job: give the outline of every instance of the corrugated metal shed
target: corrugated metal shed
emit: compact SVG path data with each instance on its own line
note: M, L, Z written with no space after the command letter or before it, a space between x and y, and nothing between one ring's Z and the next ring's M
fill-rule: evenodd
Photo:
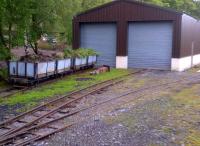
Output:
M117 35L117 56L126 56L127 54L127 30L128 26L127 22L132 21L169 21L169 20L173 21L174 25L173 53L172 56L175 57L179 57L180 55L180 50L179 52L180 44L180 34L181 30L180 27L181 21L181 17L182 13L166 9L165 9L155 6L138 2L127 0L118 0L113 2L112 2L99 7L93 9L82 13L74 17L73 22L74 37L73 42L73 48L78 48L80 44L80 26L79 28L80 23L84 23L105 22L117 22L117 28L118 26Z
M129 23L134 22L171 22L173 30L172 47L172 51L171 58L177 59L198 54L200 54L200 22L194 18L186 14L169 9L163 8L156 6L136 1L128 0L118 0L111 2L76 15L73 20L73 48L79 48L80 46L81 31L80 30L82 24L101 23L117 23L117 37L116 52L116 56L128 56L128 27ZM180 63L175 61L175 65Z
M181 44L180 51L181 49L180 55L181 57L192 56L190 55L200 54L200 22L194 18L188 15L184 14L183 13L182 18L181 31L182 29L181 36Z

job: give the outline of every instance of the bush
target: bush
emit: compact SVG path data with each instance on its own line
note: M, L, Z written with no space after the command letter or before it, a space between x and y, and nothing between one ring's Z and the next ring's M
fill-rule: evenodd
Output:
M0 61L4 61L9 59L10 58L10 54L8 50L9 49L1 48L0 49Z
M72 48L67 48L65 49L64 50L64 57L66 58L70 58L74 57L74 50L70 49Z
M87 49L80 48L75 50L74 49L74 54L75 56L73 57L77 57L80 58L89 56L88 53Z
M68 49L64 49L65 58L77 57L80 58L90 56L98 55L98 54L95 50L86 48L81 48L74 50L70 48L66 48Z
M99 53L92 49L86 49L87 51L88 56L92 56L99 55Z
M6 68L2 69L0 69L0 78L5 79L9 78L8 77L8 72Z

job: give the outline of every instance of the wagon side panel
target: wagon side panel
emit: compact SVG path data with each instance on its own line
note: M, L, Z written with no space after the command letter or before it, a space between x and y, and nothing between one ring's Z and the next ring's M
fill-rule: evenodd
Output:
M9 62L9 75L12 76L17 76L17 62Z
M52 62L48 62L47 69L47 75L49 75L47 76L54 75L56 71L56 61L50 61Z
M25 62L18 62L18 76L23 77L27 76L26 75L26 70L25 72L26 68L25 70L26 66L25 68Z
M38 78L42 78L47 76L47 69L48 63L46 62L42 62L44 63L38 63L37 66L37 76Z
M27 77L32 78L36 77L35 76L35 72L34 68L35 70L34 63L27 63L26 73Z
M57 72L60 73L64 72L65 66L65 60L58 60L57 63Z

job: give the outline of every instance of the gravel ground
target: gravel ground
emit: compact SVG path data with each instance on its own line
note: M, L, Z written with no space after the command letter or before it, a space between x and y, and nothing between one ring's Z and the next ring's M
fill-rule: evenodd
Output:
M20 113L21 112L18 112L16 111L22 107L21 105L9 106L5 105L1 105L0 108L0 122L7 119L14 117Z
M32 144L33 145L41 146L45 145L52 146L125 146L169 146L167 145L178 146L192 145L196 146L200 145L200 94L199 89L200 77L191 78L189 82L184 82L180 84L175 84L169 87L171 88L161 87L150 90L128 95L123 97L82 112L79 114L64 120L66 123L75 122L78 124L64 131L54 135L43 141ZM166 83L185 78L189 78L192 76L196 76L197 74L193 72L182 72L182 73L162 71L147 71L146 73L131 77L127 79L122 83L106 89L96 94L87 97L79 102L76 109L87 107L96 103L99 103L103 101L117 97L125 92L134 91L152 85L156 85L160 83Z
M23 104L9 105L0 105L0 122L3 122L4 120L12 118L18 115L31 109L36 106L41 105L47 102L53 100L50 98L45 98L47 99L43 99L37 102L39 103L36 105L32 105L32 103L27 104Z

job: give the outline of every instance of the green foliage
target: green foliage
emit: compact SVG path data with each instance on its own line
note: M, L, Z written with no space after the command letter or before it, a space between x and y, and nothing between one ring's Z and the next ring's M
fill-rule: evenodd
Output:
M74 57L74 50L70 49L72 48L67 48L65 49L64 50L64 57L66 58L70 58Z
M81 48L74 50L70 48L65 48L67 49L64 49L65 58L77 57L80 58L90 56L98 55L98 54L95 50L87 48Z
M74 57L82 58L83 57L87 57L88 55L88 53L86 49L80 48L75 50L74 51Z
M38 3L38 0L29 0L28 11L29 16L28 19L29 21L26 22L26 28L27 40L28 42L31 46L36 54L38 53L38 42L37 42L40 38L42 34L50 30L50 28L49 26L53 25L54 22L56 22L54 7L55 3L55 0L40 0ZM52 31L52 28L51 29Z
M140 0L138 1L146 2L151 4L155 4L160 6L169 8L174 9L178 11L187 13L198 18L200 18L200 1L198 0Z
M0 77L4 79L7 79L8 75L8 73L7 69L0 69Z
M87 49L86 48L88 56L90 56L101 55L93 49L89 49L91 48Z
M19 0L1 0L0 5L0 12L1 10L0 19L0 44L2 44L4 45L4 49L6 49L10 50L13 46L14 45L21 42L20 39L24 38L23 37L24 30L27 11L26 7L28 3L27 2L29 1ZM7 37L8 39L5 38Z
M64 31L66 35L66 40L68 44L71 44L72 42L72 22L73 16L77 15L76 14L86 10L111 1L112 0L63 0L57 0L57 2L55 6L56 13L57 17L57 22L55 26L58 31Z
M8 59L10 56L10 51L9 53L8 49L6 49L3 47L1 48L0 49L0 61L7 60L8 60Z
M74 57L78 57L78 58L90 56L97 55L98 53L92 49L84 48L79 48L80 49L76 49L74 52Z
M9 86L6 82L1 80L0 83L0 89L3 89L9 87Z

